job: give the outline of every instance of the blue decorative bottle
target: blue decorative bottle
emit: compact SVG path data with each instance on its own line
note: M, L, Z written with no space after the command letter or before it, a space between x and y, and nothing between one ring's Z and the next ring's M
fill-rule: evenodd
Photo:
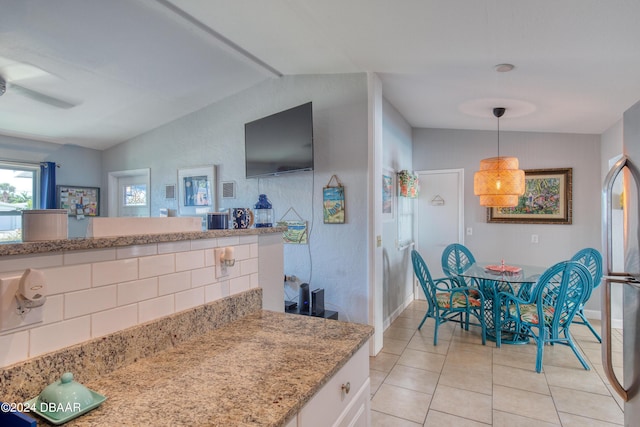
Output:
M265 194L260 194L258 202L254 205L255 223L255 228L273 227L273 211L271 203Z

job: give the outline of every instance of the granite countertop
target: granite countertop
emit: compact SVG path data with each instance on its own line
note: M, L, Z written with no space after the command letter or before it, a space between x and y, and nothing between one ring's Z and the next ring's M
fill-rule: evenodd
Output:
M37 254L61 251L86 250L156 243L214 238L281 233L286 231L286 227L268 227L266 228L212 230L197 232L181 232L158 234L148 234L95 238L80 238L14 243L0 244L0 256Z
M154 356L147 357L99 378L88 381L85 386L108 397L99 408L65 424L71 426L138 425L241 426L282 426L301 409L304 405L349 359L372 336L373 328L366 325L260 310Z

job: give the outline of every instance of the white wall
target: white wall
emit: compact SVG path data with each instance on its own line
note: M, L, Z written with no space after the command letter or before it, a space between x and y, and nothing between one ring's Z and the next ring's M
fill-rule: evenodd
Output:
M384 288L383 293L383 309L384 321L387 326L405 307L405 304L413 298L413 274L410 253L410 249L398 250L396 244L398 237L397 211L392 220L383 222L382 227ZM396 172L404 169L413 170L412 161L412 128L391 103L385 99L383 103L383 116L382 120L383 132L383 149L382 164L383 168L389 168Z
M218 165L219 181L237 181L237 199L229 201L218 199L220 208L253 206L260 193L265 193L273 203L275 218L279 219L291 207L310 224L310 245L285 245L285 274L298 276L303 282L309 282L311 289L324 288L326 307L340 311L340 319L368 323L367 236L368 164L367 74L349 74L345 75L291 76L270 80L103 152L103 175L110 171L144 168L151 168L152 201L151 216L157 216L160 207L176 209L176 201L164 201L162 192L165 184L177 184L177 169L212 164ZM244 123L309 101L313 101L315 171L298 173L278 177L246 180L244 169ZM334 173L345 186L346 202L346 224L323 224L322 207L322 190ZM296 289L289 289L288 296L296 298Z
M44 161L52 161L60 165L56 173L56 184L61 185L71 185L100 187L102 174L101 151L86 148L72 145L63 145L6 136L0 135L0 159L37 163ZM79 221L74 218L69 217L69 237L84 237L86 230L86 221ZM101 210L101 215L106 215L106 210Z
M591 135L513 132L500 132L500 155L518 156L521 169L560 168L573 167L573 225L511 224L486 223L486 209L480 206L477 197L473 193L473 177L482 158L495 156L497 148L496 132L482 131L435 129L414 129L413 166L416 170L465 168L465 227L473 228L473 235L465 237L465 243L479 261L493 261L503 259L507 262L535 265L549 266L559 261L570 258L579 249L586 247L600 248L600 198L601 184L600 135ZM539 235L539 244L531 243L531 234Z

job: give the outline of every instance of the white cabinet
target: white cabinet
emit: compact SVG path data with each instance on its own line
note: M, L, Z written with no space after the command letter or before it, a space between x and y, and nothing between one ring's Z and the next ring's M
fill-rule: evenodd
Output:
M297 427L320 427L335 426L368 427L370 423L370 390L368 345L364 344L351 358L316 394L300 411L297 418Z

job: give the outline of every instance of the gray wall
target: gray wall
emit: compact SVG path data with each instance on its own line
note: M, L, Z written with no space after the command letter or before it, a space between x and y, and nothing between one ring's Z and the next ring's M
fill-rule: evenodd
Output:
M473 227L473 236L466 236L465 243L479 260L494 261L503 259L507 262L547 266L571 257L578 250L585 247L600 248L600 192L601 188L600 135L588 135L515 132L500 132L500 155L518 156L521 169L560 168L573 167L573 225L513 224L486 223L486 209L480 206L477 197L473 193L473 177L482 158L491 157L497 155L497 144L496 131L482 131L433 129L414 129L413 150L413 168L419 170L465 168L465 227ZM531 243L531 234L539 235L539 244Z
M327 307L340 311L341 319L368 323L367 238L368 143L367 88L366 74L290 76L268 81L103 152L103 172L143 168L150 168L152 189L151 202L152 216L157 216L161 207L176 209L176 201L164 201L162 192L165 184L177 184L177 169L214 164L218 166L219 181L235 181L237 185L237 199L217 201L220 208L252 206L260 193L266 193L273 204L276 219L280 219L290 207L310 224L310 245L285 245L285 274L298 276L303 282L309 282L311 289L324 288ZM244 169L244 123L309 101L313 101L315 171L298 173L277 177L246 180ZM322 213L322 190L334 173L345 186L346 224L324 224ZM284 288L290 298L297 298L297 288ZM293 219L296 214L290 213L287 218Z
M396 211L393 220L383 222L382 226L383 258L383 313L385 324L389 323L395 315L404 308L404 304L413 294L413 287L412 283L413 275L410 254L410 249L398 250L396 246L398 235L398 219ZM384 99L383 104L383 154L382 164L383 168L389 168L396 172L404 169L413 170L412 159L412 128L395 108L392 104Z
M63 145L0 135L0 159L37 163L44 161L52 161L60 165L56 173L56 184L61 185L71 185L101 187L102 174L101 151L86 148L73 145ZM73 217L69 217L69 237L85 237L87 221L78 221ZM106 210L101 211L101 215L106 215Z

